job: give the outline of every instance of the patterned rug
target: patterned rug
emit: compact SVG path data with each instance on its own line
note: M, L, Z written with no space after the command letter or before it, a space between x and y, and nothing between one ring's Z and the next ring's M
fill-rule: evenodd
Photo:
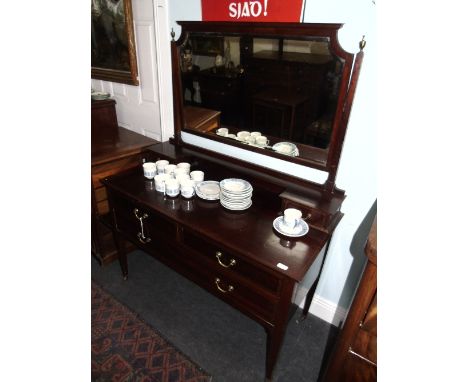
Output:
M137 315L106 292L96 283L92 282L92 317L91 374L93 382L211 382L211 377L179 351L151 327L141 320Z

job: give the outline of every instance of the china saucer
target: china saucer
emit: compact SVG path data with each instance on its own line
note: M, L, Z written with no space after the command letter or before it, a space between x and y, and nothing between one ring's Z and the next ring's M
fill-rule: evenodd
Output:
M281 234L285 236L292 237L299 237L303 236L307 234L309 230L309 227L307 223L302 219L300 219L297 225L297 226L292 229L288 228L283 222L283 216L279 216L274 220L273 225L274 229Z

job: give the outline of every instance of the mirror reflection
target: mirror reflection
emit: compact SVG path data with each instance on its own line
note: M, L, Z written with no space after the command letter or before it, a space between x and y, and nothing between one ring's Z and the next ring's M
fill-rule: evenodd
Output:
M329 47L329 38L296 39L280 38L258 38L250 36L223 36L210 34L192 33L180 48L182 89L185 105L220 111L220 125L236 136L241 131L257 132L266 137L270 144L284 141L298 144L299 149L309 146L326 150L329 146L343 66L342 60L331 53ZM213 125L203 133L213 134L219 126Z

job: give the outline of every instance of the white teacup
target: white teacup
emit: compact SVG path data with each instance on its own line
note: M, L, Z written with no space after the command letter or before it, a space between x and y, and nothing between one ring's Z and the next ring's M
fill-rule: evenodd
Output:
M191 167L190 163L186 162L181 162L177 164L177 168L179 169L183 169L187 175L188 174L190 173L190 167Z
M255 140L256 144L263 146L265 146L269 144L269 141L266 136L260 136L262 135L258 136L257 136Z
M174 197L178 196L180 192L180 185L178 180L171 178L172 179L167 179L165 182L165 193L167 196Z
M250 132L246 131L241 131L237 133L237 137L242 141L245 141L246 139L246 137L250 136Z
M246 136L245 138L245 142L250 143L252 144L256 142L256 140L255 136L249 135L251 136Z
M216 131L217 134L221 136L227 136L229 132L230 131L226 128L218 128Z
M159 174L163 174L164 172L165 167L169 164L169 161L165 160L158 160L157 162L156 160L157 173Z
M189 180L190 180L190 175L186 174L187 173L183 173L181 174L177 174L175 177L175 179L179 181L179 183L182 183L182 181Z
M175 170L177 166L174 164L169 164L164 167L164 172L167 174L171 174L169 175L174 176L174 170Z
M191 179L195 181L195 184L197 184L204 180L204 172L199 170L194 170L196 171L192 171L190 174Z
M168 174L159 174L154 177L154 179L156 187L156 191L164 193L165 191L165 181L171 178L172 177Z
M181 190L181 195L185 198L190 198L194 196L195 192L195 183L193 180L187 179L189 180L184 180L182 181L180 186Z
M153 162L147 162L143 164L143 168L144 176L149 179L153 179L156 174L156 164Z
M183 174L187 174L186 169L184 168L177 167L175 168L173 173L175 178L177 178L177 176Z
M283 222L287 229L293 229L296 227L300 220L302 216L302 212L300 210L293 208L284 209Z
M260 132L254 131L256 132L251 132L250 135L256 138L257 137L262 135L261 132Z

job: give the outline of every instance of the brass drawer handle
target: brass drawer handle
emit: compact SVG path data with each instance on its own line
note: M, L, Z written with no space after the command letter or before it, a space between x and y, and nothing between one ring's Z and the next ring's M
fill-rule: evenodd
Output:
M227 265L222 262L221 258L223 254L221 252L217 251L216 253L216 257L218 261L218 262L222 267L227 268L234 266L236 264L236 260L235 259L231 259L229 263Z
M144 227L143 220L147 218L149 216L145 213L142 214L144 215L139 215L139 211L136 207L133 211L135 216L139 221L140 223L140 227L141 231L139 233L138 231L137 237L140 242L144 244L148 243L152 240L151 239L150 237L145 237L144 231Z
M215 281L217 287L219 291L221 291L223 293L231 292L235 289L234 288L232 285L228 285L228 289L226 290L224 289L219 285L221 281L219 278L216 278Z

